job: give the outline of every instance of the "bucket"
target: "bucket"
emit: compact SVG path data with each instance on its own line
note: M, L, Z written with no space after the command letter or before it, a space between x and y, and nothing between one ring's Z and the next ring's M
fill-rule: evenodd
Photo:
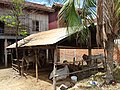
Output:
M77 76L71 76L71 80L77 82Z

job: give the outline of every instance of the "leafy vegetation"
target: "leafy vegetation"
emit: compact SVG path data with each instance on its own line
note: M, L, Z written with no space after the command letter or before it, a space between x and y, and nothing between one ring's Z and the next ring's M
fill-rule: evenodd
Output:
M102 45L106 52L105 53L107 61L107 76L109 76L109 80L113 79L112 75L113 69L113 54L114 44L114 40L119 37L120 33L120 0L82 0L83 2L82 8L80 9L79 8L78 6L80 6L81 2L81 0L63 0L67 2L65 2L63 7L62 8L59 13L59 18L60 20L64 20L64 24L65 22L67 27L72 27L71 30L75 31L73 30L79 29L80 26L87 28L89 24L90 25L94 23L95 22L94 20L96 17L97 21L97 33L96 37L98 44L98 45ZM84 34L85 30L84 29L81 31L85 38L89 37L87 36L89 35ZM75 25L76 26L79 27L74 29L73 29ZM78 10L80 10L80 11L80 13L78 13ZM89 30L90 31L88 28L86 31Z
M22 27L26 25L22 25L21 21L24 16L24 10L23 12L24 6L24 4L25 0L11 0L10 5L9 3L10 7L10 13L7 14L9 15L4 15L0 17L0 20L4 22L6 26L15 28L16 42L16 55L18 66L19 72L21 75L20 69L20 65L18 57L18 36L20 35L27 36L28 34L26 30L26 27Z

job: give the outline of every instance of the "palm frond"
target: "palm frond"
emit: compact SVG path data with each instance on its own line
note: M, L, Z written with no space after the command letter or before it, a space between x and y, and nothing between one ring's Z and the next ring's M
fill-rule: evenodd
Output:
M76 10L74 4L74 0L68 0L62 8L59 13L59 16L58 16L61 21L61 19L64 20L67 24L67 26L71 27L75 26L79 26L80 22L77 11Z

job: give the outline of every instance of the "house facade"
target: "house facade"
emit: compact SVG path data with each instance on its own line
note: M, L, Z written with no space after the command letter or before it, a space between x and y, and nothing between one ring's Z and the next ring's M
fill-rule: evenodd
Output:
M52 6L52 9L54 9L54 12L49 14L49 29L53 29L63 27L65 27L65 23L60 21L59 22L58 14L63 5L58 3L54 3Z
M49 21L49 13L53 12L54 10L49 7L48 7L44 5L43 5L29 2L25 2L24 12L24 16L20 19L21 23L28 33L29 34L31 34L47 30L49 29L48 25ZM15 42L16 37L15 32L15 27L9 27L2 21L0 21L0 48L1 46L0 51L0 65L5 65L6 67L9 65L7 65L9 61L9 51L6 50L6 47L11 44ZM9 15L11 14L11 10L10 8L11 4L10 0L1 0L0 3L0 16L4 16ZM18 39L22 39L24 37L22 36L18 36Z

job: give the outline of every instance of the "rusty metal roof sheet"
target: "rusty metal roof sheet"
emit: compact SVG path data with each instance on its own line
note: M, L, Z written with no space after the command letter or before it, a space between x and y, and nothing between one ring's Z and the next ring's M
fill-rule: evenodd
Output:
M40 10L50 12L54 12L54 9L50 8L52 7L44 6L46 5L36 3L25 1L24 9L25 8L33 9ZM0 3L10 6L12 3L11 4L12 0L0 0ZM9 9L10 9L10 8L9 7Z
M56 43L61 40L67 37L72 34L77 32L76 30L76 32L71 30L70 32L69 30L69 35L67 29L68 28L57 28L59 29L55 29L41 32L34 34L32 34L23 39L19 41L18 42L18 47L33 46L47 45L51 45ZM11 45L6 48L15 48L16 46L15 42L14 44Z

